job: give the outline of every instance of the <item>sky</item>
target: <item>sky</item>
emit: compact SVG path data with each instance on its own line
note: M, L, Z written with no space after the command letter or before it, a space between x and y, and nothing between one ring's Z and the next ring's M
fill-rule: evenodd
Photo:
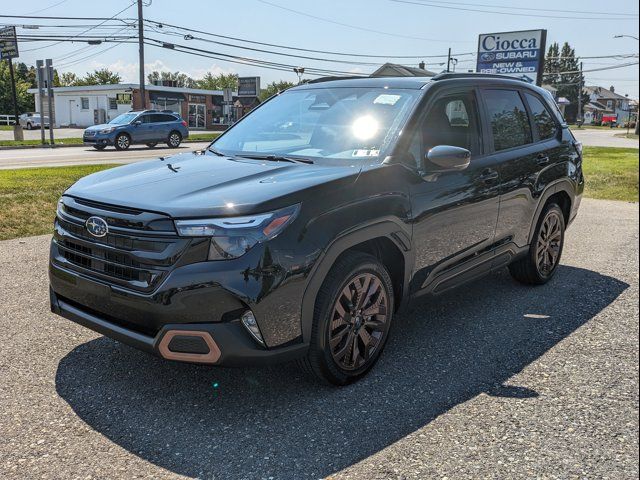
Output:
M386 60L415 65L422 59L430 70L442 71L449 47L458 60L457 71L474 69L478 34L547 28L549 42L569 42L579 56L598 56L639 53L638 41L629 37L614 39L614 35L639 36L638 1L555 0L519 1L495 0L243 0L234 2L214 0L145 0L144 17L158 23L146 33L148 37L215 52L287 64L357 73L369 73ZM136 44L106 44L89 46L85 43L24 42L20 46L20 61L33 65L37 59L52 58L59 71L71 71L78 74L104 67L120 73L124 82L138 82L138 53ZM243 76L260 76L262 85L278 80L298 81L296 74L287 67L285 72L217 59L198 57L160 47L145 46L145 67L147 71L156 70L180 71L198 79L206 73L237 73ZM111 17L125 8L118 18L131 19L138 15L131 0L91 2L84 0L31 0L27 2L0 0L0 15L27 15ZM586 85L615 86L616 92L638 98L638 65L616 69L586 73ZM338 59L346 64L287 57L264 52L247 50L183 37L187 32L166 26L166 23L218 35L278 45L333 53L318 53L290 50L193 33L195 37L254 48L304 56ZM589 70L627 63L638 59L601 58L584 60L584 69ZM136 35L137 31L110 22L85 34L112 34L124 27L117 35ZM69 20L0 19L0 24L31 24L70 25ZM83 29L42 27L38 30L18 30L27 34L79 34ZM407 59L357 57L353 54L387 56L417 56ZM75 23L90 26L101 22L88 20Z

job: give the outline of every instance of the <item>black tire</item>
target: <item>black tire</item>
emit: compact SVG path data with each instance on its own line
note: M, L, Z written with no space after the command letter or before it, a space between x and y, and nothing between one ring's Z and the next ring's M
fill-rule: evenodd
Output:
M182 141L182 135L177 131L171 131L167 138L167 142L166 143L169 148L178 148L180 144Z
M131 138L125 133L121 133L116 136L114 144L116 150L126 150L130 147L131 143Z
M327 275L318 293L315 306L310 346L307 356L298 362L305 371L315 374L320 379L333 385L345 385L355 381L367 373L376 363L386 343L388 337L394 310L394 292L391 278L385 267L373 256L359 252L355 252L339 259ZM358 306L346 301L345 291L354 292L356 296L350 297ZM384 313L366 315L367 310L371 312L377 310ZM356 285L360 286L362 290L356 290ZM365 346L364 338L369 340ZM347 354L340 355L346 349ZM362 297L364 304L360 304Z
M553 278L561 259L564 244L565 232L565 223L563 210L555 203L548 203L541 214L527 255L509 266L509 271L514 279L524 284L533 285L543 285Z
M159 142L148 142L150 143L146 143L146 146L150 148L154 148L157 144Z
M97 145L93 145L93 148L99 151L101 151L105 149L106 147L106 145L100 144L95 144Z
M27 130L32 130L33 128L32 124L29 121L26 125Z

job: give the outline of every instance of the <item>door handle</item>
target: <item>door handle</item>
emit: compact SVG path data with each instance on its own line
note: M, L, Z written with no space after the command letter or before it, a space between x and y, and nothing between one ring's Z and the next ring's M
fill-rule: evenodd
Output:
M480 180L486 183L491 183L498 179L499 175L497 171L492 169L485 169L479 177L479 181Z
M538 155L536 163L541 166L544 165L548 164L550 161L549 157L547 155L541 154L539 155Z

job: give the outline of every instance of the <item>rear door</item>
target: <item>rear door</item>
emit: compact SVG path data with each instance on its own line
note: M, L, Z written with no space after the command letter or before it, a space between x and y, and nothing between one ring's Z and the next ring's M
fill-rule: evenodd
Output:
M485 135L480 119L477 92L472 86L440 91L427 106L424 117L418 124L410 148L412 157L420 166L420 159L433 147L439 145L451 145L468 149L472 153L470 165L463 171L434 173L437 167L426 163L419 179L410 186L413 222L413 241L415 252L415 269L412 287L414 291L430 291L441 292L471 278L481 275L489 270L498 212L499 199L498 194L499 178L494 158L485 154Z
M512 243L519 247L527 246L531 225L539 199L546 185L541 180L542 173L556 162L554 151L559 145L560 128L555 119L542 102L538 95L527 89L520 90L515 88L489 88L482 91L485 108L486 120L491 130L491 144L492 154L499 166L500 181L500 210L496 232L496 243Z
M169 114L159 113L151 114L151 135L150 140L157 141L165 141L168 137L170 131L173 127L172 123L176 120L174 116Z

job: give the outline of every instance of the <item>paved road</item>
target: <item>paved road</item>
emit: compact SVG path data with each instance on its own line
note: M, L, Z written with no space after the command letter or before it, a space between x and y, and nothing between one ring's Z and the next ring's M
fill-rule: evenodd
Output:
M152 158L179 153L183 153L205 148L210 142L196 142L194 143L185 143L176 149L170 149L164 146L158 146L154 148L149 148L145 146L132 146L128 151L119 151L109 148L102 151L98 151L91 147L75 147L51 149L47 148L19 149L0 150L0 169L32 168L37 167L100 164L131 163Z
M85 129L72 128L54 128L54 140L69 138L81 138ZM23 135L25 140L37 140L41 139L40 129L32 130L31 131L23 128ZM0 140L14 140L13 130L0 130ZM49 130L45 128L45 137L48 142L49 137Z
M0 354L0 478L122 478L311 479L541 478L638 479L638 204L585 200L577 221L569 231L563 263L555 280L545 287L530 288L514 283L504 271L439 298L424 302L396 318L392 336L376 369L362 381L342 389L320 386L306 379L293 366L259 369L220 369L168 363L99 336L48 312L46 271L48 236L0 242L0 329L3 333Z
M639 148L639 141L635 139L631 139L614 136L626 133L626 129L578 129L574 127L572 131L578 140L580 141L586 146L618 147L629 148Z

